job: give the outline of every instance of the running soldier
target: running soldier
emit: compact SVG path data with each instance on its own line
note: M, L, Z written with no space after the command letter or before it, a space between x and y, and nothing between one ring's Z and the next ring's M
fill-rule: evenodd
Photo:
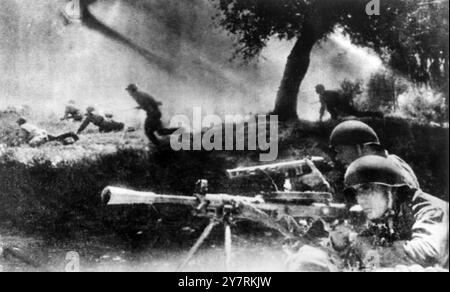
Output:
M139 91L137 86L134 84L130 84L126 89L130 96L135 100L138 105L137 109L144 110L147 115L145 123L145 134L153 144L157 146L161 144L155 133L162 136L166 136L171 135L176 132L179 128L164 128L161 120L162 114L159 107L163 104L158 101L153 97L145 92Z

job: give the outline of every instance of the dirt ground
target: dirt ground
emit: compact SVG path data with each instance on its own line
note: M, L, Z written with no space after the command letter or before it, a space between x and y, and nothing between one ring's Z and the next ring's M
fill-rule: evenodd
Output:
M85 235L73 240L54 241L36 237L32 237L17 233L13 234L3 229L2 233L4 246L15 246L32 264L8 255L0 258L0 264L2 271L35 272L49 271L60 272L70 271L93 272L175 272L187 256L190 248L195 240L191 237L184 237L185 242L176 244L167 242L165 246L159 244L155 248L155 240L148 239L139 243L139 248L113 234L100 237ZM287 257L282 248L282 240L271 232L259 235L249 236L241 232L232 236L233 241L231 270L237 272L270 272L284 271ZM221 228L217 226L219 230L206 242L183 270L187 272L226 272L224 244L220 238ZM76 267L72 266L74 259L80 264Z

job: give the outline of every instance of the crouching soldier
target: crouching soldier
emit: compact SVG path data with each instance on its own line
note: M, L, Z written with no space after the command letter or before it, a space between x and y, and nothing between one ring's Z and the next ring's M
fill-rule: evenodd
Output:
M345 176L345 185L354 195L355 200L370 221L376 223L380 226L385 226L387 240L400 240L405 254L411 261L410 266L419 265L424 268L436 267L448 269L449 261L449 207L448 203L411 186L404 175L404 170L389 159L384 157L370 155L358 159L349 166Z
M88 107L86 110L86 117L77 132L77 134L81 134L91 123L99 128L99 132L102 133L118 132L123 131L125 127L125 123L120 123L113 120L111 114L106 117L95 112L95 107Z
M364 123L356 120L341 122L332 132L330 138L330 147L334 152L335 156L335 160L347 168L353 161L363 156L370 155L377 155L385 157L392 161L403 173L407 183L411 187L416 189L420 188L418 180L413 170L406 162L396 155L390 154L382 147L377 134L371 127Z
M337 91L326 90L324 85L320 84L316 86L316 93L319 95L321 107L320 110L320 121L322 121L326 110L329 112L332 120L336 120L341 114L345 116L355 115L356 111L353 107L351 98Z
M65 109L65 113L63 118L61 118L62 121L67 120L72 120L76 122L81 122L83 119L82 113L81 113L80 109L77 108L74 100L70 100L68 104Z
M392 266L388 271L439 271L448 270L449 250L448 240L449 234L449 204L420 190L409 186L404 176L404 171L395 164L388 158L374 155L368 155L357 160L350 165L345 175L345 185L350 196L360 207L369 221L368 228L356 235L346 231L331 232L329 249L312 247L305 245L295 254L291 256L288 263L291 271L303 271L310 269L325 271L338 271L346 268L349 261L349 257L353 255L359 269L368 268L369 260L378 259L372 267L371 271L381 270L380 267Z
M69 145L76 142L80 139L76 134L71 132L67 133L57 136L49 135L48 132L32 124L28 123L26 119L20 118L17 123L26 135L26 139L28 144L32 147L38 147L48 142L57 141L65 145Z

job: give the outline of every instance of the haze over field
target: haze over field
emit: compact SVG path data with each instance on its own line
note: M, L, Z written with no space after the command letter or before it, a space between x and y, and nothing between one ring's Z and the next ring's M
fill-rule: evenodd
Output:
M129 122L141 119L131 108L135 105L124 90L128 83L134 82L163 102L166 115L192 112L192 106L201 106L206 113L237 114L266 112L271 111L288 54L294 44L272 40L257 64L244 66L237 60L229 62L233 52L233 37L215 26L212 19L216 12L208 0L108 0L98 1L90 7L90 11L99 22L66 24L60 12L67 0L1 0L0 5L0 108L12 105L30 104L35 109L46 111L61 111L68 99L74 99L83 107L93 104ZM343 79L364 79L382 66L380 60L365 49L354 47L341 33L335 33L328 41L316 47L313 53L310 70L302 85L298 111L301 118L317 119L319 105L310 105L318 100L313 88L318 82L335 89Z

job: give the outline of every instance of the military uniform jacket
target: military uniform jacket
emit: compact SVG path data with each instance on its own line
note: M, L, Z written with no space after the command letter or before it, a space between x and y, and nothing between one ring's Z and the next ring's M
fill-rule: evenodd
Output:
M416 263L424 267L437 266L448 268L449 262L449 205L447 202L418 190L409 202L405 202L400 205L396 213L395 228L399 231L401 238L406 240L404 244L404 249L408 257Z
M29 123L26 123L20 126L23 131L25 131L28 137L27 138L31 140L32 139L37 138L35 137L47 136L48 134L46 131L36 126Z
M80 110L75 107L76 106L71 105L67 105L65 109L65 115L64 117L66 118L72 116L79 115L81 114Z
M160 119L162 115L159 108L162 104L162 103L157 101L150 95L146 93L140 91L136 91L136 92L131 93L132 97L136 101L140 108L146 111L147 115L148 115L155 119Z
M78 133L79 133L85 130L91 123L95 125L96 126L101 127L105 121L104 117L100 115L96 114L92 114L87 116L81 125L78 131Z
M399 157L395 155L390 154L386 157L390 160L400 169L401 169L406 183L409 187L416 190L420 189L420 186L417 178L413 170L410 165L407 164L404 160Z

